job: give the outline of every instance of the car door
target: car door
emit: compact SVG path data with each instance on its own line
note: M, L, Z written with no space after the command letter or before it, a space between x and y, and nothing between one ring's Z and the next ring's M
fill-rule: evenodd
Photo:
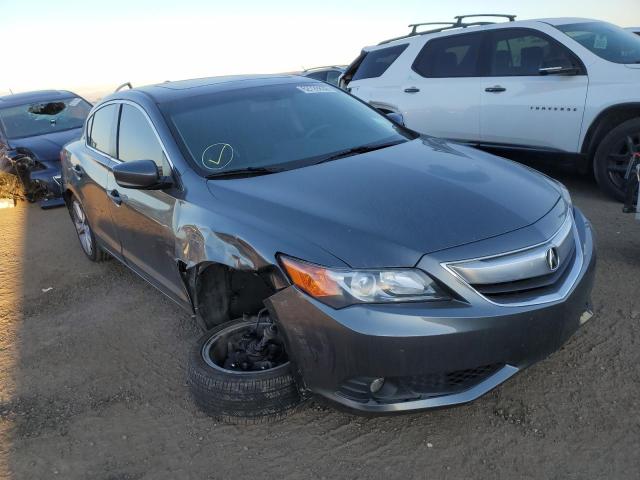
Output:
M423 133L445 138L472 141L478 140L480 136L480 80L477 73L477 67L482 45L483 33L477 32L468 34L460 34L430 39L418 53L411 67L408 77L397 94L401 112L408 127Z
M98 239L109 252L116 256L120 256L121 252L119 237L111 216L111 203L107 194L107 183L109 174L115 162L115 139L117 115L117 104L108 104L94 112L88 120L84 146L80 152L76 163L71 168L71 180L80 196L83 207L95 234Z
M190 302L177 265L175 249L175 237L173 229L173 219L176 202L174 186L164 190L141 190L125 188L117 184L112 173L108 177L108 193L111 199L111 214L117 227L122 246L123 257L130 267L173 299L179 303ZM172 176L172 170L164 148L148 116L140 106L132 103L122 103L119 115L117 139L117 158L119 162L138 160L154 160L162 176Z
M507 28L492 31L487 49L485 75L482 79L481 139L488 144L511 145L574 152L579 151L579 140L588 87L588 79L584 65L569 49L542 32L526 28ZM544 74L557 68L574 69L573 74Z

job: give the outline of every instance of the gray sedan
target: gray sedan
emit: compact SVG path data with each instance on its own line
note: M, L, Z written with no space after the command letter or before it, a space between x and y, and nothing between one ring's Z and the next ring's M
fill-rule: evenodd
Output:
M389 119L361 101L325 83L297 76L242 76L174 82L114 93L92 108L81 139L66 146L63 153L64 194L84 252L92 261L117 258L194 316L206 332L194 348L189 363L189 380L195 401L209 414L229 421L256 422L283 417L312 393L356 410L375 413L424 409L464 403L475 399L560 347L591 315L590 300L595 260L592 227L560 183L515 163L463 146L404 129L398 116Z

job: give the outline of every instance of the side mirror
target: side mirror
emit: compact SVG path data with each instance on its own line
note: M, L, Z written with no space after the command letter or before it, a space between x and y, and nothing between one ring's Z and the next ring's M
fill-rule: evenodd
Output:
M579 68L572 66L555 66L553 67L544 67L539 69L539 75L579 75Z
M393 112L385 114L387 115L385 116L392 121L402 126L405 126L404 121L402 114Z
M160 176L156 163L151 160L139 160L120 163L113 168L114 177L118 185L124 188L137 189L158 189L166 187L171 183L167 179Z

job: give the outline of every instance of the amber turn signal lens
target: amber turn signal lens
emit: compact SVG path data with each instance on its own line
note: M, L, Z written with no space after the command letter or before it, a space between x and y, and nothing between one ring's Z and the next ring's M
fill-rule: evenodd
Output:
M329 297L342 295L339 285L333 279L329 277L329 271L321 267L282 256L280 259L288 275L293 283L298 287L313 297Z

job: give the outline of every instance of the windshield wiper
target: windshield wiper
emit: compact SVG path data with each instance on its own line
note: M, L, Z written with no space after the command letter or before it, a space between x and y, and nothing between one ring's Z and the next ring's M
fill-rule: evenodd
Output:
M346 157L365 153L381 149L400 144L406 142L406 140L396 140L396 141L381 143L372 144L355 147L334 153L327 156L323 157L318 161L313 164L319 164Z
M209 179L232 178L233 177L245 177L265 175L275 173L282 171L282 169L273 168L265 167L248 167L246 168L236 169L221 171L207 175L206 178Z

